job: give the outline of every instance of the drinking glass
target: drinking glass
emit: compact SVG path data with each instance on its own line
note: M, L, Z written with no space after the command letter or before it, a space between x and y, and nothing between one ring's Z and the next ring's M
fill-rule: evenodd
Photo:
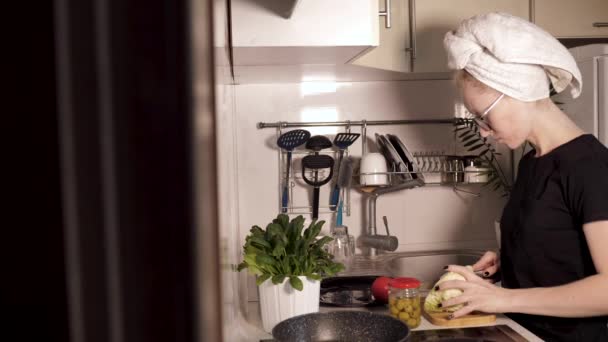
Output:
M339 226L334 229L334 232L332 236L334 240L329 243L328 252L334 256L334 261L338 262L343 263L346 269L349 269L352 264L354 258L355 250L355 241L354 236L348 234L348 228L345 226Z

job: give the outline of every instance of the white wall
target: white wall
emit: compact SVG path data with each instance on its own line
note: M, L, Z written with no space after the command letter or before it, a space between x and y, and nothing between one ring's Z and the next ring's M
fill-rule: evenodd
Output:
M255 224L265 227L278 213L279 201L279 154L276 145L277 129L257 129L257 122L298 121L366 120L449 118L454 117L457 94L453 81L425 81L329 83L258 84L236 85L236 138L238 197L240 241L244 241L250 227ZM379 234L384 232L381 216L387 215L391 232L399 238L399 251L424 250L450 248L495 248L494 222L504 203L498 194L487 189L478 197L456 192L450 186L430 186L381 196L378 200L377 221ZM408 125L404 126L369 126L368 131L369 150L374 150L373 136L374 132L398 134L411 151L443 151L450 154L465 154L454 136L452 125ZM353 235L358 236L362 233L365 225L366 202L360 192L353 189L351 193L352 213L343 219ZM326 134L330 139L344 128L308 128L312 134ZM311 192L303 187L297 187L298 193L294 198L307 205ZM361 156L361 138L349 150L353 157ZM331 186L325 185L321 192L321 201L327 202ZM319 217L333 223L335 218L333 214L323 214ZM256 296L255 287L250 279L249 299ZM323 232L329 234L329 223L324 226ZM359 128L352 129L359 133Z
M199 45L208 42L194 39L195 46L193 59L195 66L194 84L195 88L195 103L215 103L215 128L218 160L216 165L218 177L217 186L218 223L221 276L221 307L209 307L207 303L201 303L205 311L222 315L222 326L223 340L232 342L258 340L268 336L258 327L251 325L244 316L247 301L246 292L247 286L245 274L240 274L233 271L232 266L240 262L241 235L238 218L238 194L236 172L236 147L234 143L235 129L235 88L231 73L228 46L227 0L214 0L213 6L215 59L215 82L213 92L207 85L209 68L202 61L206 60L199 55L208 47ZM208 22L204 19L207 8L200 8L208 3L194 2L193 11L193 37L204 37L206 32L209 32ZM202 112L197 112L195 123L201 126L209 125ZM207 156L197 156L200 163L199 168L211 167L201 161ZM196 144L208 144L204 137L197 137ZM198 210L199 215L209 203L202 202ZM216 275L203 274L200 278L216 277ZM201 234L200 239L211 238ZM206 190L197 188L198 193Z

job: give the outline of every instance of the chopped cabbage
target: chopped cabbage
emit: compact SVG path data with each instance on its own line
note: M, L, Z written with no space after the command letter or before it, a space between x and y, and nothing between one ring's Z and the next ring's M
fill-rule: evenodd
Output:
M439 308L437 305L444 301L461 295L463 291L459 289L451 289L436 291L435 288L440 283L450 280L466 280L463 276L457 273L453 272L448 272L443 274L433 287L431 291L427 296L425 300L424 307L425 311L430 313L435 312L453 312L458 310L463 307L463 304L454 305L449 307ZM473 270L472 266L466 266L468 269Z

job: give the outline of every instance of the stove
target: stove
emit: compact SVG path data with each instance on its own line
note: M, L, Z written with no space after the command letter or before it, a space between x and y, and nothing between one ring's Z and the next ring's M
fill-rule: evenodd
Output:
M464 328L457 328L430 330L426 330L412 331L408 342L423 342L430 341L453 342L528 342L526 339L507 325L497 325L493 326L474 327ZM259 342L273 341L277 341L272 339L262 340Z
M457 328L429 330L412 331L409 341L410 342L435 341L468 342L527 342L527 339L526 339L510 327L506 325L496 325L494 326L473 327L465 328Z

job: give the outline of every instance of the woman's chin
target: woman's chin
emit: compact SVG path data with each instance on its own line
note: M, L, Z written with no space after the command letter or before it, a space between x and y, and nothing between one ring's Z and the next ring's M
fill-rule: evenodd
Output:
M507 140L502 140L501 143L504 144L510 148L508 149L515 150L519 148L523 145L523 142Z
M515 139L500 137L493 136L493 139L495 143L505 145L510 149L515 150L522 146L525 140L520 142Z

